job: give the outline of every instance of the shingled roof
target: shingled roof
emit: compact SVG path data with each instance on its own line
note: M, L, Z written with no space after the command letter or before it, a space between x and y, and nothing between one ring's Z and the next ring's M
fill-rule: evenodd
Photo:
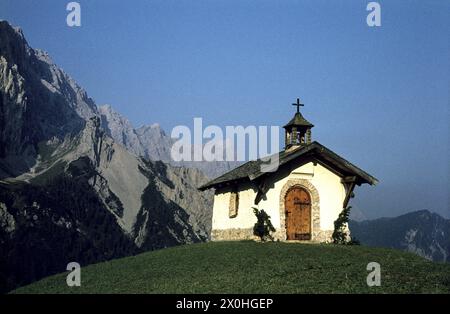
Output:
M279 168L291 162L299 159L303 157L310 157L334 170L339 173L344 177L353 176L357 178L356 183L359 185L366 183L373 185L378 183L377 179L351 163L319 143L315 141L310 144L292 149L284 150L279 153ZM226 173L199 187L199 190L204 190L219 187L231 182L237 182L252 181L265 175L270 175L272 172L262 172L261 167L265 161L260 160L250 161Z
M285 128L287 128L291 126L301 126L310 127L314 127L314 125L305 119L301 113L299 112L297 112L294 116L284 127Z

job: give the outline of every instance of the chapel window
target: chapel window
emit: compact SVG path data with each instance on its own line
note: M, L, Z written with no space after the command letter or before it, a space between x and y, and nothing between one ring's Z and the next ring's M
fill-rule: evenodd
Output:
M230 193L229 212L229 218L233 218L237 216L238 212L239 204L239 194L237 190L235 190Z

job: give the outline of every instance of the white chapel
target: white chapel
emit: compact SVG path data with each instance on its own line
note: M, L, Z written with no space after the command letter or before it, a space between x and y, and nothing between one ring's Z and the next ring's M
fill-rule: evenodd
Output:
M334 222L353 196L355 186L363 184L376 185L377 179L316 141L311 140L311 129L315 126L304 118L299 109L302 105L297 98L297 110L294 116L285 126L285 148L279 154L279 166L275 172L261 172L261 160L250 161L230 171L200 187L200 190L215 189L211 236L212 241L254 239L253 229L256 219L253 208L263 209L267 212L276 231L272 235L276 241L299 240L317 242L330 242L334 228Z

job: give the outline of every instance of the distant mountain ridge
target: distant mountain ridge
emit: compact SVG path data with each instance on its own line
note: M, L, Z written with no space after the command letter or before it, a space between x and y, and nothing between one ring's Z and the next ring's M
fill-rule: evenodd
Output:
M159 124L145 125L135 129L129 120L119 113L110 105L104 105L99 107L102 123L108 133L116 142L121 144L134 154L155 161L162 161L170 164L174 166L181 166L191 168L196 168L200 170L210 178L216 177L238 166L242 162L232 161L185 161L175 162L171 156L171 147L175 141L162 130Z
M363 245L393 248L415 253L430 260L437 261L450 262L450 220L446 219L435 213L426 210L422 210L405 214L397 217L389 218L381 218L373 220L367 220L359 222L354 221L350 221L349 224L352 236L359 240Z

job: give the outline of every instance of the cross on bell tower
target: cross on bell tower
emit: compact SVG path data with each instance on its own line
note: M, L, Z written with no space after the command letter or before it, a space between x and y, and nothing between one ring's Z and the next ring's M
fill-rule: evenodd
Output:
M305 119L300 112L300 107L304 107L304 104L300 103L300 99L297 97L297 102L292 104L292 105L297 107L296 113L289 123L284 126L285 132L285 149L288 149L292 147L305 146L311 143L311 128L315 126Z
M297 106L297 113L301 112L299 111L299 107L302 106L302 107L305 105L300 103L300 99L298 98L297 97L297 102L292 104L293 106Z

